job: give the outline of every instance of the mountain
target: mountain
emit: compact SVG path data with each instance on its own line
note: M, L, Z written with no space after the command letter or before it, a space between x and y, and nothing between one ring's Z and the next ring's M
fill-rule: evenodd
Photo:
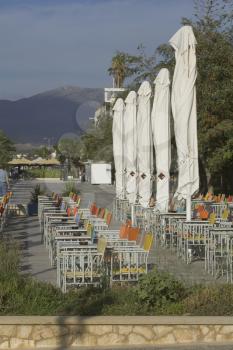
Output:
M35 95L31 97L20 99L16 101L0 100L0 127L15 143L44 144L48 142L55 143L62 137L67 134L74 133L79 135L83 133L90 123L89 118L92 118L96 109L103 101L104 96L103 89L87 88L83 88L71 86L66 86Z

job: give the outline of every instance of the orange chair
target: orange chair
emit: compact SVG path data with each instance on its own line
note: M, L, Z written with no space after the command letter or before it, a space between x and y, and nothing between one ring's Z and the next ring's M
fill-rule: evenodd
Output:
M209 214L207 210L203 209L200 213L200 216L201 220L207 220L209 218Z
M97 203L93 202L90 207L90 212L93 216L94 214L93 213L96 209L96 204Z
M128 238L128 234L131 226L127 225L128 224L123 224L120 229L119 234L119 238L122 239L126 239Z
M140 228L136 227L131 227L129 228L128 239L130 241L137 241L140 231Z
M96 205L93 207L92 214L93 215L97 216L98 214L98 210L99 210L97 206Z
M68 207L67 210L67 216L70 217L72 215L72 211L70 207Z
M112 213L108 213L107 216L106 220L106 224L109 226L111 222L112 217Z

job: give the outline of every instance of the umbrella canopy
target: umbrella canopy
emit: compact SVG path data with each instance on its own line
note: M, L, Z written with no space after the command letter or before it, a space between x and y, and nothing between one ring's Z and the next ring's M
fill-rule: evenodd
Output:
M23 157L24 158L14 159L8 162L9 165L20 166L22 165L23 167L23 165L28 166L26 165L31 165L31 161L30 160Z
M149 81L144 81L141 85L138 91L138 100L137 123L137 139L138 161L137 160L138 168L138 172L139 178L138 183L139 203L144 207L148 207L152 193L152 176L153 162L152 139L151 120L150 111L150 107L151 87Z
M195 50L196 40L191 26L184 26L176 32L169 42L175 51L176 63L173 80L172 89L172 109L174 120L175 135L177 148L179 172L178 187L175 195L180 199L186 199L199 189L198 153L197 136L197 123L196 100L196 94L195 83L197 75L196 64L196 55Z
M126 196L130 203L135 203L137 195L137 191L136 174L137 169L136 165L137 159L137 131L136 127L137 111L137 95L135 91L131 91L125 100L126 108L125 106L124 125L124 129L125 161L126 177L125 175L126 181Z
M155 89L153 105L151 117L152 122L152 126L153 138L156 156L156 165L157 175L156 179L157 187L156 204L156 208L160 211L167 212L169 203L169 174L171 159L170 125L170 91L169 87L170 83L169 76L169 71L165 68L160 70L154 82L155 86Z
M38 159L34 159L31 163L31 165L35 165L52 166L60 165L60 163L57 159L51 158L53 159L49 159L37 158Z
M124 130L123 132L124 125L123 121L124 113L124 108L125 108L123 99L118 98L113 108L113 124L112 128L113 140L113 151L115 167L116 173L115 171L116 183L116 197L120 199L124 199L125 192L124 185Z

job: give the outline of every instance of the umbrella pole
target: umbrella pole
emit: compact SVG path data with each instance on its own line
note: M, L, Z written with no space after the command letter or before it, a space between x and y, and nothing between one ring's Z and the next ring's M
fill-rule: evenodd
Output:
M131 220L132 226L135 226L135 209L134 204L135 203L131 204Z
M186 203L186 221L191 221L191 198L190 191L188 195L187 194Z

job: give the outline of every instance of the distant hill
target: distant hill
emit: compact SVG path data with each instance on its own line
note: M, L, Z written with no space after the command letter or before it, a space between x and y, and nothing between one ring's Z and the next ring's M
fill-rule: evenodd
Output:
M84 132L90 123L89 118L93 117L96 109L103 101L104 94L102 89L83 88L70 86L59 88L32 96L32 97L20 99L16 101L0 100L0 127L11 139L17 143L44 144L47 142L44 140L49 138L51 143L56 143L65 133L75 133L80 134Z

